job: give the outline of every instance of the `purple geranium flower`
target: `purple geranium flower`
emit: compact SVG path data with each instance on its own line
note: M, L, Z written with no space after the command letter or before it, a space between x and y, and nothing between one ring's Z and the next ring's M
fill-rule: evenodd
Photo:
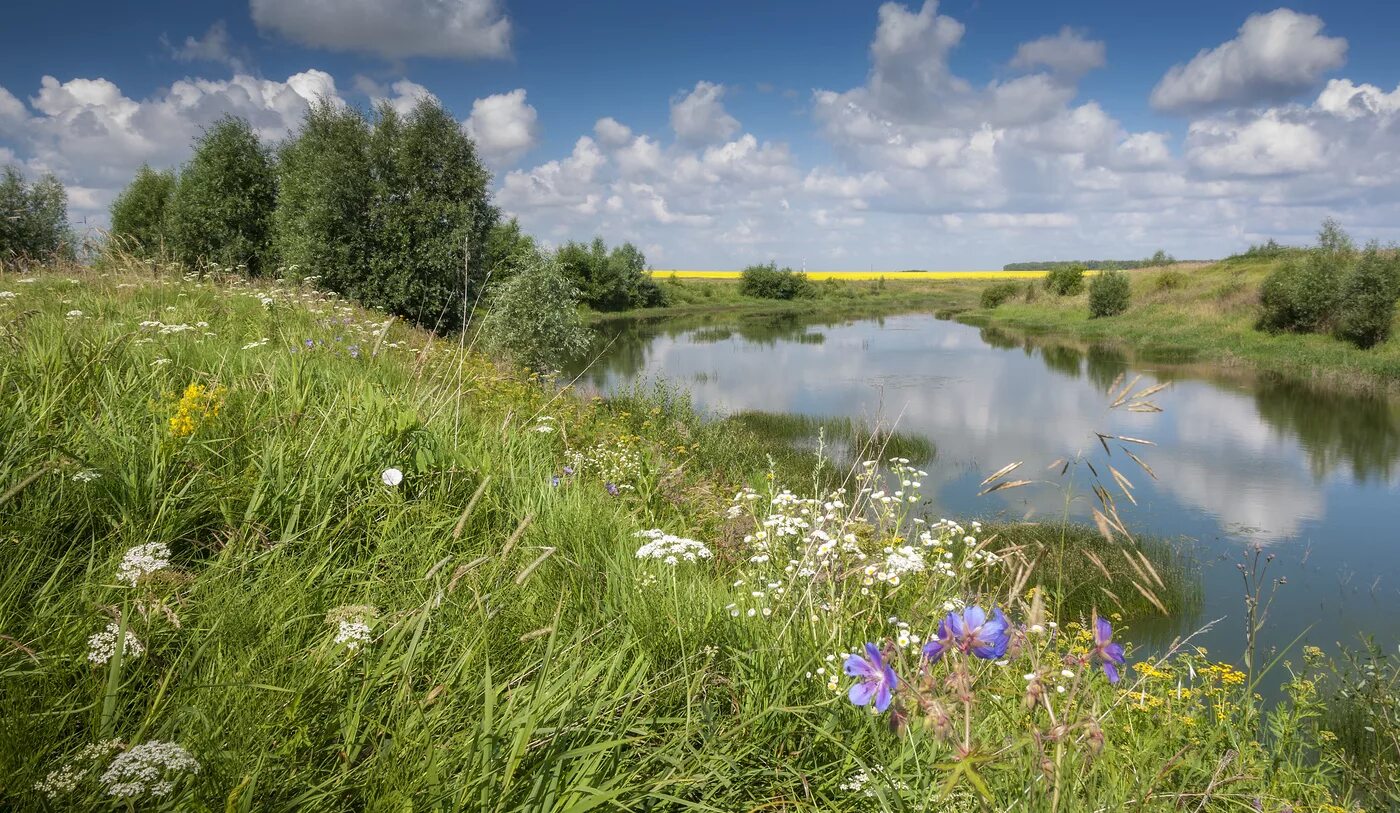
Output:
M955 644L949 629L949 621L950 615L939 622L934 638L925 643L922 649L923 656L931 664L937 663L948 650L954 648Z
M994 660L1004 656L1010 642L1010 623L1000 609L994 608L990 617L979 606L970 606L959 612L950 613L940 625L940 637L961 651L983 659Z
M567 476L571 476L574 474L574 470L572 466L568 466L566 465L563 469L564 474Z
M865 643L866 658L853 654L846 659L844 668L847 675L859 678L858 682L850 688L848 695L851 702L858 706L865 706L874 703L874 707L877 712L884 712L889 706L892 700L892 693L898 684L898 679L890 666L884 662L882 654L874 643Z
M1118 668L1125 663L1123 646L1112 641L1112 629L1110 624L1105 618L1094 616L1094 645L1093 654L1101 663L1104 672L1110 683L1116 684L1120 678Z
M614 484L609 482L604 485L608 493L613 496L618 496L620 489Z
M560 478L558 475L554 475L551 480L552 487L558 487L560 483Z

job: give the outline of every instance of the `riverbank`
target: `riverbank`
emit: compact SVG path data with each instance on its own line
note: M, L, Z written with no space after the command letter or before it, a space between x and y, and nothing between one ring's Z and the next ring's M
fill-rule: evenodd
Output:
M1257 330L1259 286L1278 261L1266 259L1241 259L1129 271L1132 294L1130 310L1119 316L1089 319L1086 294L1055 298L1034 280L919 280L852 282L835 280L818 284L819 297L782 303L740 296L736 282L728 280L664 280L674 303L672 307L591 316L595 319L721 316L801 316L813 319L855 318L919 311L974 324L1115 346L1144 361L1176 364L1211 363L1304 382L1309 385L1352 392L1400 395L1400 337L1364 350L1327 335L1273 334ZM988 286L1009 281L1021 289L997 308L982 308L979 297Z
M1254 699L1253 674L1184 646L1149 662L1128 645L1121 674L1102 665L1132 633L1096 598L1111 632L1058 605L1049 587L1096 578L1083 566L1032 591L1033 564L1074 548L1021 525L1022 538L988 556L989 531L971 523L915 523L920 474L893 461L840 497L768 474L763 439L696 418L686 398L659 392L608 402L570 397L475 352L321 292L270 280L202 279L77 268L32 276L0 275L0 436L0 505L7 556L0 558L0 759L3 807L89 809L112 804L115 768L155 760L143 774L170 807L244 810L432 807L483 809L746 809L759 806L863 812L875 797L923 810L949 798L1001 808L1053 785L1069 809L1174 808L1212 793L1233 807L1255 799L1314 810L1348 797L1314 755L1329 746L1316 716L1317 686L1298 684L1276 711ZM1003 610L1016 627L981 627L979 647L928 649L941 622L968 603ZM880 718L852 704L862 680L854 653L888 664L893 703ZM1049 731L1065 745L1051 763L1038 748ZM1240 778L1219 789L1219 765L1228 762ZM1261 742L1263 724L1296 740Z

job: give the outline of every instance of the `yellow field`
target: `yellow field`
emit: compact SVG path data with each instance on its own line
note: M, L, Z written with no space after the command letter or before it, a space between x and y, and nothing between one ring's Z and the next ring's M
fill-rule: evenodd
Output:
M806 272L810 280L868 280L885 279L890 281L1001 279L1031 279L1043 277L1046 272L1042 271L920 271L916 272ZM682 279L732 280L741 278L741 271L675 270L654 270L650 272L653 277L664 278L672 276Z

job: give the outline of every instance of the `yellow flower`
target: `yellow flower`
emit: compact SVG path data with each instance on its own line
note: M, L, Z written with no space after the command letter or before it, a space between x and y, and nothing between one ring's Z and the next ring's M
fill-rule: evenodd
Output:
M185 438L192 435L200 423L218 415L227 389L219 385L211 389L202 384L192 382L185 390L176 404L175 409L168 422L169 432L172 437Z

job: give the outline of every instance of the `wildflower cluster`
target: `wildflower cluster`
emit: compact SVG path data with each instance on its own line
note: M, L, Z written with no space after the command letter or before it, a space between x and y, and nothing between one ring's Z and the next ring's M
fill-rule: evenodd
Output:
M170 565L171 552L165 543L155 542L133 547L127 550L118 568L116 575L117 580L125 583L134 588L142 578L166 568Z
M584 450L570 450L567 454L569 471L580 475L589 474L603 481L609 493L615 496L623 492L635 492L635 484L642 472L642 459L639 449L640 437L623 434L610 441L602 441Z
M117 642L122 630L118 621L110 621L104 630L89 637L87 660L94 665L102 665L108 663L117 651ZM139 657L146 649L129 628L122 637L122 653L125 658Z
M675 566L683 562L694 562L710 559L713 555L707 546L698 541L673 535L658 529L651 529L637 532L634 536L649 540L635 552L636 558L658 560L667 565Z
M117 755L99 780L108 795L123 798L130 798L148 794L157 797L169 796L182 774L197 774L201 765L180 745L172 742L152 741L138 745Z
M378 614L377 608L371 605L345 605L331 610L326 617L326 622L336 630L332 641L337 645L344 647L348 652L353 653L366 646L372 641L371 624Z
M177 438L191 437L202 422L218 416L227 390L222 386L209 387L198 383L191 383L185 390L175 405L174 411L169 420L169 431L171 436Z
M72 757L64 762L57 768L47 773L45 777L34 785L34 789L51 801L55 801L76 791L86 778L93 774L102 761L122 748L120 740L112 739L85 745Z

